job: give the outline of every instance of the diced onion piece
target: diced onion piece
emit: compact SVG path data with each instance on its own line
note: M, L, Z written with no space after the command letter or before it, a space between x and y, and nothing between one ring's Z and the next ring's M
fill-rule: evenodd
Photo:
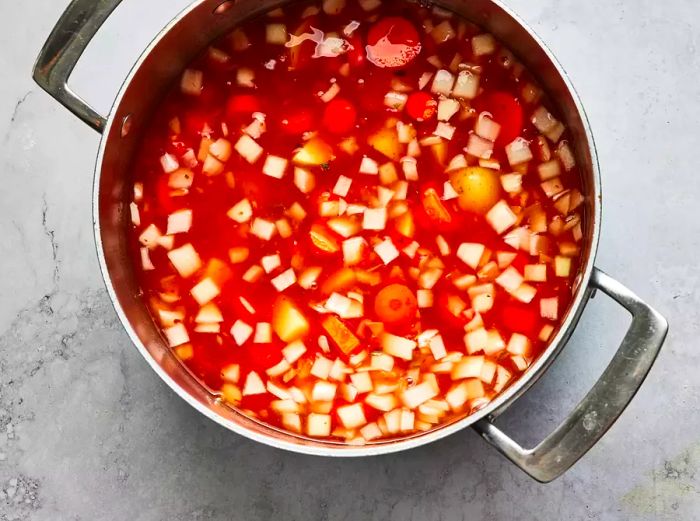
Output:
M452 96L467 99L472 99L476 97L479 91L480 75L471 70L461 70L458 75L452 91Z
M501 129L501 125L494 120L490 113L486 112L483 112L478 116L474 131L477 135L485 139L493 142L496 141Z
M408 388L401 393L401 400L406 407L410 409L414 409L429 400L436 397L440 390L429 381L425 381L412 387Z
M340 175L337 180L335 185L333 189L333 193L341 197L346 197L352 184L352 179L343 175Z
M555 178L559 177L561 174L561 170L559 160L554 159L538 165L538 173L541 180L544 181Z
M529 161L533 159L533 155L530 148L528 141L521 137L518 137L512 142L508 144L505 148L508 159L511 166L515 166Z
M484 356L466 356L454 364L451 374L452 380L460 380L468 378L479 378L483 369L484 361ZM469 352L474 352L482 349L475 349Z
M255 218L251 226L250 231L252 234L263 240L269 241L273 237L276 232L276 227L274 223L265 219L259 218Z
M233 206L227 213L227 216L233 220L239 223L245 223L249 221L252 217L252 206L250 202L246 197Z
M430 33L435 42L439 44L455 38L456 33L448 19L443 21L434 27Z
M386 228L387 214L387 209L383 207L381 208L368 208L364 210L363 217L362 228L366 230L382 230Z
M310 371L310 374L316 377L324 380L328 378L333 365L332 361L320 355L318 355L314 361Z
M253 333L253 327L241 320L239 318L233 325L230 331L233 338L237 345L242 345L250 338Z
M393 91L390 91L385 94L384 98L384 102L385 106L396 111L400 111L404 109L408 98L407 94Z
M183 209L172 213L168 216L167 229L167 233L168 235L188 232L192 224L192 210L188 209Z
M506 349L510 354L518 356L529 356L531 348L531 343L529 339L525 336L519 333L513 333L511 336Z
M566 277L570 276L571 268L571 258L563 256L557 255L554 260L554 265L555 275L558 277Z
M175 171L180 167L179 163L177 159L174 155L168 153L164 153L160 158L160 162L164 173L171 173Z
M456 256L475 271L477 269L486 250L485 245L478 243L462 243L458 248Z
M522 192L522 181L523 177L522 174L516 173L508 173L510 174L505 174L500 177L502 187L507 193L512 194L516 194Z
M438 102L437 117L439 121L449 121L451 117L459 111L460 107L460 102L454 99L446 98L442 99Z
M456 128L448 123L443 121L439 121L434 132L434 135L441 137L447 140L451 140L455 134Z
M493 228L498 234L501 234L513 226L518 221L517 217L505 200L501 200L493 206L486 214L486 219Z
M398 400L394 394L383 394L369 393L365 399L365 403L369 406L375 409L383 412L387 412L392 410L396 408L399 404Z
M363 237L353 237L345 240L342 244L343 259L346 266L350 266L358 264L364 259L367 243Z
M192 288L190 292L193 298L202 306L206 304L220 294L220 289L210 277L207 277L202 280Z
M223 138L219 138L209 146L209 153L214 157L220 161L225 162L230 158L232 149L231 144L228 140Z
M430 339L429 343L429 347L432 354L435 360L440 360L446 356L446 349L441 335L437 334Z
M306 353L307 349L303 342L299 340L296 340L286 345L282 350L282 354L284 358L287 362L291 364L297 361L302 356Z
M524 267L524 280L528 281L539 282L546 282L547 278L547 270L546 265L542 264L529 264Z
M530 120L540 133L545 134L555 128L559 122L544 106L539 106L534 112Z
M318 380L314 385L311 392L311 399L314 401L328 402L333 400L335 397L337 389L337 384L333 383L323 380Z
M242 87L255 88L254 78L255 80L255 74L253 70L249 68L245 67L240 67L237 72L236 77L237 84Z
M331 431L331 416L327 414L309 413L307 420L307 424L306 429L307 435L315 437L326 437L330 435Z
M248 135L242 135L236 143L234 147L237 152L247 161L252 164L256 162L259 159L263 152L263 148Z
M170 347L175 347L189 342L189 336L185 327L181 322L163 330L167 340Z
M220 310L216 304L210 302L202 306L198 312L195 318L195 322L200 323L217 323L223 321L223 317Z
M256 325L254 335L253 342L258 344L263 343L270 343L272 340L272 333L271 324L267 322L258 322Z
M557 147L555 153L561 162L567 172L573 169L576 165L576 161L570 146L566 141L562 141Z
M399 257L399 251L395 246L390 238L386 238L385 240L377 244L374 248L375 253L381 258L382 262L386 265L391 263L391 262Z
M202 172L206 175L211 176L221 174L224 170L224 165L222 162L212 155L208 154L206 157L202 166Z
M374 370L390 372L394 366L394 359L391 355L377 351L372 353L371 360L371 368Z
M468 154L481 159L489 159L492 157L494 149L494 143L473 133L469 135L468 143L465 150Z
M221 375L224 380L231 383L238 383L240 376L240 364L231 364L224 367L221 372Z
M374 387L370 374L367 372L358 372L350 375L350 379L353 385L359 394L361 394L372 391Z
M559 177L542 182L540 185L542 189L548 197L552 198L562 192L565 189Z
M385 332L380 336L380 343L384 352L395 357L410 361L413 357L413 352L417 345L415 341Z
M418 289L416 294L417 298L417 304L419 308L423 309L432 307L434 303L434 299L432 290L428 289Z
M282 179L284 175L287 165L287 159L280 157L272 155L268 155L265 160L265 162L262 170L263 174L264 174L277 179Z
M169 251L167 255L169 259L180 275L185 278L191 276L201 268L201 260L198 254L192 245L193 244L188 243L176 249Z
M496 46L496 40L491 34L485 33L472 37L471 42L473 52L475 56L482 56L492 54L495 52Z
M359 172L363 174L375 175L379 173L379 167L377 162L367 156L363 156L362 160L360 165Z
M477 286L473 286L468 290L472 305L472 308L479 313L484 313L492 309L494 302L494 289L492 284L488 283Z
M540 299L540 316L543 318L555 321L558 320L558 299L555 295L555 297L545 298Z
M305 194L309 193L314 190L316 184L315 177L310 171L304 168L299 167L295 167L294 172L294 184L301 192Z
M201 70L191 69L185 69L181 77L180 86L181 92L187 95L196 96L200 96L203 86L203 73Z
M495 280L496 283L502 287L507 291L511 293L517 290L524 281L523 277L518 270L511 266L502 272Z
M506 348L506 344L498 331L494 329L488 331L487 343L483 350L485 354L491 356L495 356Z
M278 23L274 24L267 24L266 29L266 42L269 44L283 45L287 42L288 36L286 25Z
M266 273L270 273L276 269L281 265L281 259L279 254L270 254L272 255L263 256L261 259L261 264Z
M532 286L523 282L512 294L514 298L524 303L528 303L532 301L536 294L537 290Z
M464 340L467 353L472 354L480 351L484 351L488 346L488 331L482 327L466 332Z
M354 429L365 425L367 422L362 405L359 403L352 404L338 407L336 412L340 421L346 429Z
M193 180L194 174L191 169L184 168L180 168L173 172L169 174L168 181L168 186L173 189L185 190L190 188L192 184Z
M452 92L453 86L455 83L454 75L449 71L444 69L439 69L435 74L431 88L431 91L435 94L440 94L448 97Z
M416 138L416 130L412 124L408 124L398 121L396 126L398 139L399 143L405 144L409 143Z

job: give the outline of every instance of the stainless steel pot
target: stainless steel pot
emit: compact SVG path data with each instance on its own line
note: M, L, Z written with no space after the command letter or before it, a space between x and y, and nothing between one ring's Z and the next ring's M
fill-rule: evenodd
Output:
M67 86L67 81L84 48L121 0L73 0L58 22L38 57L33 76L39 85L74 114L103 135L97 158L94 183L94 231L100 265L107 289L119 317L131 340L153 369L177 394L206 416L234 432L272 446L306 454L329 456L369 456L401 451L429 443L471 426L522 470L543 483L558 477L584 455L606 432L629 403L647 375L669 330L666 320L626 287L594 267L601 217L601 184L593 139L582 105L561 66L532 30L498 0L442 0L435 2L484 27L509 46L535 75L556 102L574 137L577 160L582 172L587 199L584 258L573 302L559 331L546 350L518 381L482 410L427 432L399 439L356 446L301 437L270 427L230 409L193 379L169 351L140 296L127 248L129 169L142 130L163 92L205 46L243 20L286 2L278 0L196 0L167 25L143 53L124 82L107 118L97 113ZM562 424L533 449L524 449L491 422L539 379L562 349L576 325L588 299L599 288L632 314L632 323L612 361L598 381Z

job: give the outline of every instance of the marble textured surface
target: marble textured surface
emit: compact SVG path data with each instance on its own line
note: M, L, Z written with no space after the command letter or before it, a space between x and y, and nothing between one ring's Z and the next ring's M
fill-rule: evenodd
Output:
M512 519L693 520L700 516L700 391L698 339L700 335L700 226L695 212L700 195L697 157L700 134L700 5L694 0L586 0L505 0L539 31L569 72L587 108L600 153L605 197L603 232L597 264L656 305L671 321L671 334L654 370L628 410L596 447L564 477L545 487L527 478L470 431L409 453L371 459L331 460L290 454L249 442L202 418L156 378L122 332L102 284L93 248L90 207L91 174L99 137L51 100L30 81L31 62L68 0L0 1L0 297L0 520L333 520L508 520ZM498 421L522 443L534 442L559 422L602 371L623 334L628 318L603 296L591 302L571 342L543 380ZM143 45L187 0L126 0L85 55L71 84L105 113L121 79Z

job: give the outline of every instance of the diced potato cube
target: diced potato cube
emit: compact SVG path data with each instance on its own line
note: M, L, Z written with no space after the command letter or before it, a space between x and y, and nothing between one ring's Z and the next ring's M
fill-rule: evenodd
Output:
M293 162L296 164L312 166L318 166L329 162L333 157L333 153L332 149L329 145L319 138L313 138L308 141L299 149L295 153L293 157Z
M492 54L495 52L496 46L496 40L491 34L485 33L473 37L471 41L472 45L472 50L475 56L482 56Z
M529 356L531 349L531 343L529 339L525 336L519 333L513 333L508 343L507 347L507 351L512 354L518 356Z
M287 165L287 159L272 155L268 155L265 160L263 167L263 174L278 179L283 179Z
M470 267L476 270L480 263L486 249L483 244L475 243L462 243L458 248L457 253L457 257Z
M439 391L433 384L427 381L425 381L407 389L401 393L401 400L406 407L413 410L423 403L433 398L438 395Z
M312 389L312 393L311 399L314 401L318 401L325 402L332 401L335 397L336 392L337 388L337 384L322 380L315 383Z
M315 359L309 374L325 380L329 377L330 372L333 366L333 362L328 359L320 355Z
M517 217L505 200L501 200L491 208L486 215L486 219L498 234L501 234L513 226L517 221Z
M259 159L263 152L263 148L254 140L249 136L244 134L239 138L234 147L237 152L247 161L252 164L256 162Z
M415 341L385 332L380 337L380 343L384 352L390 355L406 360L412 360L413 356L413 352L417 345Z
M555 275L558 277L569 277L571 270L571 265L572 263L571 258L559 255L555 257L554 262Z
M345 428L354 429L365 425L367 422L362 404L358 403L342 406L337 408L337 413L338 417Z
M327 414L310 413L307 418L307 433L309 436L320 437L326 437L330 435L331 429L331 416Z
M189 277L198 271L201 267L201 260L198 254L192 245L193 244L188 243L176 249L169 251L167 255L169 259L180 275L185 278Z
M402 146L399 142L395 128L382 128L368 138L368 143L372 148L381 153L390 159L397 161L402 157Z
M373 390L374 386L369 372L358 372L350 375L350 379L352 384L359 394L369 392Z
M285 297L279 297L273 305L272 316L272 327L276 334L285 342L292 342L299 339L307 334L309 330L309 323L305 317L293 301Z
M244 223L249 221L252 217L252 206L250 202L246 197L233 206L232 208L227 211L227 216L233 220L239 223Z
M167 340L170 347L175 347L189 342L189 336L185 327L181 322L163 330Z
M308 170L304 168L300 167L295 167L294 172L294 183L297 188L303 193L307 194L314 190L316 183L315 176Z
M251 225L250 232L257 237L263 240L269 241L274 235L277 231L275 223L261 218L255 218Z
M280 23L276 23L272 24L267 24L266 29L266 42L269 44L274 44L283 45L287 42L288 36L287 29L285 25Z
M259 375L255 371L251 371L247 376L245 382L243 390L243 396L249 395L262 394L268 393L266 387Z
M476 378L480 377L483 368L484 360L484 356L466 356L454 364L451 374L451 378L454 380L458 380L468 378Z
M220 289L211 278L207 277L192 288L190 292L193 298L202 306L208 303L220 294Z
M395 246L390 238L386 238L385 240L377 244L374 248L375 253L379 256L385 265L389 264L393 261L399 257L399 251Z

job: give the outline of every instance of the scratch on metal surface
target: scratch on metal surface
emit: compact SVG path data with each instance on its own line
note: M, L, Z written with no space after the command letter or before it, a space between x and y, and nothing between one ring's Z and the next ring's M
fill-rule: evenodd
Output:
M663 466L654 470L650 476L651 480L637 486L622 497L622 502L628 510L640 514L654 515L654 519L663 520L678 520L678 510L687 502L696 502L700 493L700 485L698 472L700 468L700 442L687 449L674 459L664 461Z

